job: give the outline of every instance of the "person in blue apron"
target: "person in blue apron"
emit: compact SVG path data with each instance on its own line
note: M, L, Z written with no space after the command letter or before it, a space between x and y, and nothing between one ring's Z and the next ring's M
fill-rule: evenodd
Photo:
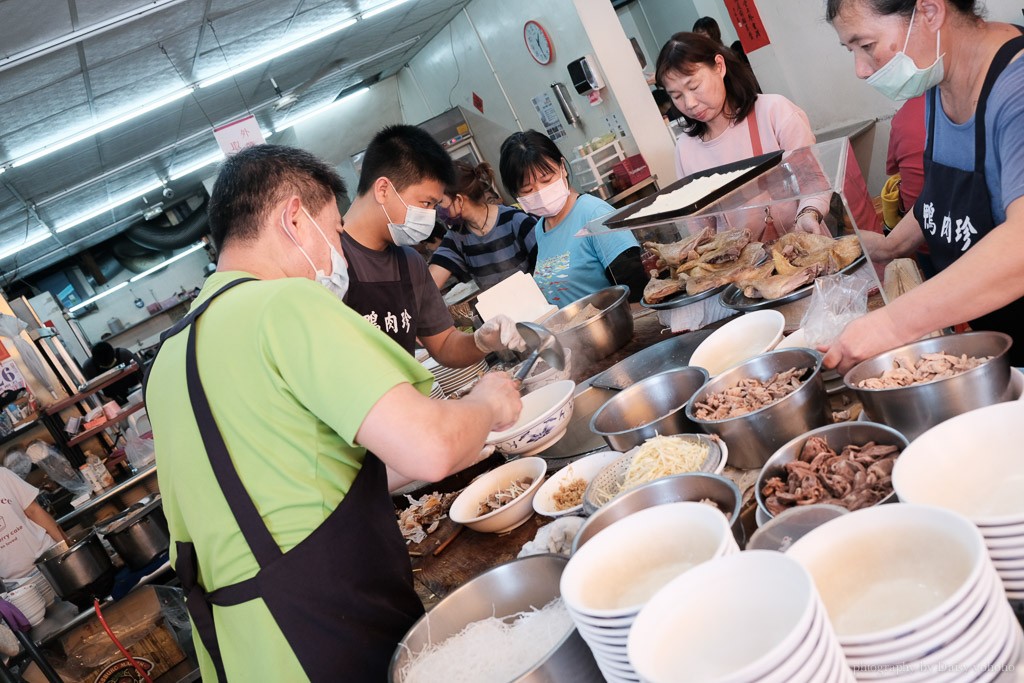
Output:
M472 334L455 330L452 317L422 258L412 247L429 237L434 228L436 217L435 207L445 197L445 188L454 183L454 171L450 157L428 133L414 126L394 125L383 129L375 135L365 153L356 197L344 218L346 229L341 242L348 261L349 289L344 302L412 354L417 340L441 365L458 368L473 365L492 352L525 350L525 344L515 328L515 322L506 316L496 316Z
M826 354L825 365L845 371L861 360L915 340L935 330L968 321L973 329L1004 332L1014 339L1009 361L1015 366L1024 366L1024 181L1024 36L1019 26L982 20L973 0L827 0L827 17L854 58L856 74L894 101L908 99L926 93L927 140L924 188L912 212L905 216L888 236L861 235L874 261L910 256L926 242L939 274L884 307L850 323Z
M185 593L204 681L382 681L398 642L424 610L412 584L411 565L387 489L396 478L436 480L477 462L488 431L513 424L521 407L516 386L505 374L488 374L463 401L431 401L427 396L433 378L411 356L340 301L347 291L346 263L340 248L341 218L334 199L345 187L333 169L303 150L260 144L226 160L209 200L210 226L220 259L187 317L166 332L146 384L147 407L153 427L163 503L173 543L171 557Z

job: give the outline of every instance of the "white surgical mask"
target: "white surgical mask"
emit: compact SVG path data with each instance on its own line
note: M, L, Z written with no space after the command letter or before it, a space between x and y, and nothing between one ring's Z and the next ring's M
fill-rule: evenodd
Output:
M936 36L936 61L926 68L918 68L913 60L906 52L916 13L916 7L914 8L903 49L895 54L890 61L868 78L867 83L889 98L898 101L911 99L920 95L941 82L944 76L944 63L940 54L939 31Z
M563 209L571 194L568 184L561 175L553 180L553 181L542 187L537 191L524 196L520 196L516 198L518 202L526 212L543 217L554 217Z
M425 209L421 207L411 206L407 204L398 192L396 187L388 180L395 190L395 194L406 207L406 215L404 223L394 223L383 204L379 204L389 221L388 225L392 240L397 246L413 246L423 241L429 237L434 229L436 218L436 211L432 209Z
M343 299L349 286L348 264L344 257L330 242L318 224L303 206L303 211L316 228L328 246L330 251L332 272L328 275L322 270L317 268L310 257L287 228L285 220L285 213L282 214L282 228L306 259L314 271L314 280L326 288L340 299Z

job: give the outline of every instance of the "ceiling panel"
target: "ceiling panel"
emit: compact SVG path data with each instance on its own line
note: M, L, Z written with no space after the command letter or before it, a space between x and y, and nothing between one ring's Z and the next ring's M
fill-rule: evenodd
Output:
M176 35L186 29L191 28L197 31L203 20L204 12L204 5L202 1L190 0L149 15L82 43L88 66L94 66L123 55L131 53L143 46L152 45Z
M0 72L0 102L6 102L64 79L80 72L81 66L77 52L74 47L68 47Z
M58 113L60 109L87 106L88 100L84 79L80 76L75 76L0 105L0 131L3 131L3 139L14 137L23 138L23 130ZM41 140L34 144L30 141L17 150L12 150L16 154L20 154L40 145ZM44 139L51 139L63 133L59 128L48 132ZM26 132L24 136L30 135Z
M6 56L18 53L73 31L68 0L33 0L29 2L8 1L0 3L0 43Z
M79 28L102 22L134 10L147 7L153 4L153 0L74 0L74 6L76 11Z

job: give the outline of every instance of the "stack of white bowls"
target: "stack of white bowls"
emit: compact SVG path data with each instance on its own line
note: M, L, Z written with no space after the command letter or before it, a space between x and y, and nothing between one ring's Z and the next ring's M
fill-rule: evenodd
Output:
M20 610L31 625L36 627L45 619L46 604L42 595L31 582L23 582L17 587L0 596Z
M932 428L913 441L896 462L893 473L893 487L901 501L938 506L957 512L971 520L981 531L990 557L1001 579L1009 600L1024 600L1024 459L1021 448L1024 443L1024 403L1016 401L990 406L959 415Z
M715 559L678 577L653 596L639 614L629 635L628 654L642 681L653 683L682 683L686 681L728 681L736 683L847 683L854 680L812 579L806 569L788 556L772 551L755 550Z
M965 517L941 508L910 504L877 506L841 516L810 532L791 547L787 554L805 566L814 579L848 663L858 680L881 680L898 683L991 681L1020 659L1024 645L1021 628L1007 602L980 533Z
M42 573L37 568L25 578L21 580L19 585L32 585L42 596L47 607L53 604L56 600L56 594L54 588Z
M465 368L452 368L440 365L437 361L429 357L422 363L425 368L433 373L436 380L445 395L455 393L478 380L488 369L488 365L484 360Z
M653 594L673 579L695 566L724 555L739 552L726 518L716 507L696 502L681 502L662 505L639 511L612 524L594 536L571 557L561 577L560 592L581 635L590 648L605 678L612 683L640 681L626 651L629 632L637 615Z
M447 398L441 388L440 384L435 380L432 385L432 386L429 398L434 399L441 400Z

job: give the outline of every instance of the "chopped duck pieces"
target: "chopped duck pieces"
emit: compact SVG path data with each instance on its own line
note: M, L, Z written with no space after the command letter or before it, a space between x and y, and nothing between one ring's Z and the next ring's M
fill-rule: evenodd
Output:
M891 473L900 450L897 446L876 444L873 440L863 445L848 444L838 455L822 437L810 437L804 445L798 458L786 464L785 475L772 477L767 480L761 490L768 511L774 516L792 507L816 504L835 504L853 511L876 504L892 493Z
M401 532L407 543L420 543L431 533L436 530L441 521L446 517L449 509L457 494L453 493L444 494L433 492L415 499L410 496L406 496L410 503L409 507L398 512L398 521Z
M993 358L992 356L980 357L969 357L965 354L958 357L942 352L923 354L918 362L902 360L898 358L894 360L892 369L887 370L879 377L865 379L858 383L858 388L871 389L889 389L917 385L955 376L980 366Z
M708 395L705 399L694 404L694 415L701 420L721 420L741 416L761 409L785 397L800 387L803 382L801 377L807 372L806 368L794 368L774 375L766 381L761 381L754 378L746 378L727 390Z
M513 501L527 491L533 482L533 478L529 477L525 477L514 481L509 485L491 494L480 503L478 511L478 516L482 516L499 509Z

